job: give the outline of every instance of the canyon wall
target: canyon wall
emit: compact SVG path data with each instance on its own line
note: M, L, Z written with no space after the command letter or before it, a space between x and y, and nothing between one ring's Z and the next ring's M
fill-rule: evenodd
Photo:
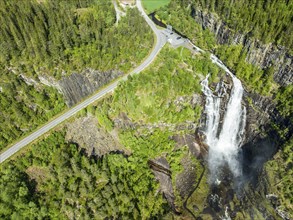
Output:
M214 33L219 44L225 44L234 45L241 44L247 52L246 60L250 63L258 66L263 69L274 66L275 70L274 75L274 79L279 85L284 86L292 84L293 80L293 56L289 54L286 48L278 46L271 44L264 44L259 41L255 39L250 38L249 33L245 34L235 31L228 27L216 14L203 11L199 9L192 9L192 16L198 24L199 23L204 29L208 29Z

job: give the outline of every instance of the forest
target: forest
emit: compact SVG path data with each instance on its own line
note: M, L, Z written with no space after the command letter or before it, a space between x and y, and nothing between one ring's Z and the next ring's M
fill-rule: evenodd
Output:
M199 80L209 72L213 72L213 78L216 82L220 70L207 57L201 56L196 59L192 58L189 50L175 49L167 47L162 50L154 64L146 71L120 84L113 96L109 96L80 112L77 117L93 116L97 117L100 127L107 132L118 132L120 143L132 152L130 156L115 153L111 153L102 157L90 157L76 144L65 141L66 126L62 125L43 139L28 147L27 151L22 153L13 160L1 165L0 194L0 219L48 218L71 219L77 218L88 219L103 219L107 217L129 219L141 219L162 218L170 213L170 208L162 194L158 192L159 186L148 165L148 160L165 154L171 168L174 183L177 174L183 171L181 161L183 157L191 157L185 147L175 149L175 143L169 137L177 133L182 134L192 132L192 130L174 130L175 126L192 121L197 125L201 112L201 106L189 104L192 96L201 92L200 88L193 85L199 85ZM122 113L126 114L132 121L137 123L142 127L137 129L125 127L115 127L114 120ZM142 126L147 124L152 125L162 121L174 126L154 128L152 131ZM202 169L197 159L192 158L194 166ZM195 70L194 72L178 68L183 65ZM182 199L177 192L176 197L178 205L182 204ZM184 102L178 103L178 97L185 97ZM207 189L202 188L202 196L207 193ZM167 97L162 95L163 91L171 95ZM164 62L158 69L157 65ZM149 83L145 84L148 78ZM183 87L175 86L179 84ZM138 104L139 100L143 101Z
M110 216L114 218L120 217L127 218L137 218L141 216L145 219L151 216L159 216L163 214L164 210L164 199L159 195L155 195L157 185L151 173L147 168L147 163L137 163L140 157L140 152L130 158L126 158L122 155L109 155L97 160L96 158L89 158L79 149L77 145L66 143L64 136L64 132L53 132L50 136L32 147L30 152L24 156L20 162L12 161L5 165L1 171L1 181L0 185L1 191L0 202L1 200L0 213L1 219L23 219L27 218L32 219L42 219L46 218L53 219L73 219L77 218L88 219L104 219ZM136 144L141 147L145 145L152 146L149 141L141 139L137 139ZM157 137L162 139L162 135ZM161 144L165 141L161 139Z
M126 155L121 152L114 152L100 157L87 155L84 149L76 143L66 140L67 125L63 124L0 166L0 219L171 219L176 218L162 193L158 182L148 164L148 160L163 156L169 162L176 206L184 217L191 217L184 205L195 213L202 213L203 220L211 217L204 211L209 200L208 195L213 193L207 183L208 176L199 159L194 157L186 146L178 147L171 137L175 135L194 135L194 128L200 124L200 118L203 112L203 105L200 99L201 89L200 83L209 73L212 86L226 74L209 60L209 54L192 54L187 49L165 46L150 67L137 75L130 76L127 81L123 81L112 94L84 109L66 123L72 123L75 119L85 117L97 117L99 128L115 136L130 153ZM0 1L0 36L1 49L0 58L0 147L4 147L66 109L62 95L55 89L39 84L38 75L43 74L59 79L76 71L89 67L103 71L114 69L126 72L138 64L147 54L154 40L150 30L136 9L129 9L124 17L115 26L115 12L111 1L105 0L97 1L93 0L23 1ZM197 45L207 50L214 51L223 61L244 83L247 90L271 98L280 114L293 123L292 85L280 89L272 79L273 69L261 69L246 62L242 46L218 45L214 36L209 30L205 30L189 16L191 11L189 5L218 13L232 29L247 32L266 43L270 42L292 48L292 40L288 39L292 31L288 25L292 16L292 1L257 1L249 0L250 5L246 5L243 0L237 1L225 1L221 4L214 0L171 0L170 4L156 12L159 17L187 36ZM281 195L280 199L282 207L288 208L292 207L292 138L285 141L289 132L275 123L276 130L284 139L284 143L273 159L266 164L264 170L267 174L270 191ZM228 204L241 210L235 214L234 219L249 219L251 212L256 213L256 219L261 215L255 206L271 210L268 203L258 200L252 190L246 189L251 195L243 204L235 195ZM178 175L184 172L183 162L188 159L196 172L194 186L199 183L199 187L189 201L186 196L180 195L176 183ZM123 116L136 126L116 126L115 121ZM180 129L181 125L193 124L192 129ZM27 82L26 77L35 80L36 84ZM196 182L202 178L202 182Z
M129 9L126 15L120 20L119 24L115 26L115 11L112 3L106 0L96 1L92 0L82 1L77 0L67 1L63 0L59 1L21 1L14 0L10 1L0 1L0 20L1 24L0 31L0 105L1 109L0 116L0 150L22 136L29 133L38 126L43 124L66 108L64 98L54 88L41 84L38 76L54 77L55 81L74 72L81 72L86 68L92 68L100 71L117 70L125 73L142 61L147 54L153 42L153 36L149 28L136 9Z
M195 22L192 16L192 7L201 9L216 13L231 27L233 31L242 33L267 43L274 43L281 46L285 46L289 52L292 48L292 37L289 41L288 37L292 35L293 26L290 19L293 17L293 1L264 1L262 5L259 1L248 1L251 3L245 3L242 1L233 1L231 4L225 1L221 4L217 1L182 1L172 0L170 4L162 8L156 12L159 18L166 23L173 25L175 29L185 35L193 42L200 47L207 50L213 51L229 68L233 70L238 77L243 81L250 90L270 97L276 91L277 85L274 83L273 76L274 71L273 66L266 69L261 69L246 62L246 55L247 51L240 45L221 45L217 44L215 36L210 30L201 28L203 27ZM251 20L252 15L259 17L263 19L255 19ZM275 25L269 25L273 20ZM277 16L283 16L282 20ZM246 31L246 27L252 28ZM262 33L261 37L258 33ZM261 6L265 8L260 9Z
M106 217L128 219L170 219L174 216L168 203L159 191L159 185L147 162L159 156L165 156L170 165L175 196L175 202L184 217L190 215L182 205L186 202L187 208L192 209L196 204L197 210L192 212L199 214L205 209L210 191L207 184L208 172L204 173L200 186L189 200L178 193L176 182L177 175L184 171L183 160L190 159L196 171L196 184L203 169L199 160L193 156L186 147L176 147L176 143L169 137L176 135L193 134L195 130L179 129L178 125L186 124L191 122L198 126L203 107L198 104L192 104L192 99L201 93L200 81L210 72L212 82L218 82L219 78L223 73L216 65L212 64L208 56L198 55L192 56L189 50L180 48L176 50L166 45L150 68L120 84L112 96L108 96L83 110L75 117L71 119L69 123L80 117L97 117L100 128L112 134L116 133L121 144L130 151L130 155L114 152L100 157L90 156L76 143L68 142L65 138L67 130L66 124L60 126L38 142L29 146L27 150L1 166L0 193L0 219L47 218L72 219L76 218L89 219L105 219ZM277 187L282 193L284 201L290 202L291 197L290 180L285 170L275 165L276 161L290 163L290 144L285 149L286 154L279 155L276 160L267 164L267 170L271 172L280 172L280 177L285 177ZM125 114L132 123L136 123L137 127L119 126L114 122ZM249 218L249 206L242 204L242 212L237 214L236 219ZM240 202L233 197L232 204L236 206ZM275 175L270 175L271 183L276 182ZM257 198L249 201L253 204L261 201ZM201 217L209 218L208 212ZM162 121L161 127L155 126Z
M50 71L50 74L59 78L64 70L68 75L72 71L79 71L84 69L85 67L102 70L107 70L115 68L125 70L129 68L129 64L128 60L137 61L145 57L146 51L142 49L150 46L152 42L152 35L143 19L139 17L137 10L131 10L117 27L115 25L115 13L113 5L110 1L104 0L97 1L91 0L81 1L77 0L67 1L63 0L59 1L21 1L13 0L11 1L1 1L0 10L0 20L1 24L0 31L0 40L1 44L0 61L2 65L9 65L13 67L24 66L28 69L27 74L34 75L41 71ZM134 48L139 49L139 54ZM128 33L127 37L124 33Z
M196 8L200 8L208 11L217 13L225 22L230 27L236 32L246 34L261 41L266 44L270 43L274 43L280 46L285 46L292 54L293 42L292 36L293 34L293 27L292 23L293 13L293 2L289 0L239 0L235 1L225 0L220 1L214 0L193 0L189 1L183 0L175 0L172 2L179 2L180 5L185 8L191 3L192 7Z

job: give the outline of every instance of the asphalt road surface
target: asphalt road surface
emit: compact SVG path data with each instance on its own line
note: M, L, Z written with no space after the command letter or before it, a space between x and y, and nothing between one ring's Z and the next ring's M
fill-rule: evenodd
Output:
M116 0L112 0L112 4L113 3L116 14L116 25L118 25L118 23L121 18L121 17L126 15L126 13L120 10L117 4Z
M103 97L108 93L112 92L117 86L119 81L117 81L112 83L94 95L72 108L62 115L51 121L36 131L12 146L4 152L0 154L0 163L4 162L7 159L17 152L22 148L35 140L56 126L72 116L84 108ZM141 0L137 0L137 7L148 24L154 32L156 36L156 43L150 55L145 59L143 63L128 74L124 76L121 80L126 80L129 74L136 74L140 72L150 65L157 55L160 50L165 44L167 40L166 36L162 32L162 30L157 29L155 25L147 15L144 11L141 4Z

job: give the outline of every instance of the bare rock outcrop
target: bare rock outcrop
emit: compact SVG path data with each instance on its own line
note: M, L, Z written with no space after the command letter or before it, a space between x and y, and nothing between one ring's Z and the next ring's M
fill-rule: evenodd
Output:
M178 212L176 207L174 203L175 199L172 183L170 166L168 162L165 157L160 157L158 158L149 160L148 163L156 178L159 181L160 185L160 189L164 196L168 202L168 203L175 213Z
M250 38L248 33L236 32L228 27L215 13L211 13L198 9L193 8L192 15L196 22L200 24L204 29L208 29L213 32L216 36L218 43L223 44L235 45L239 44L243 45L244 49L247 50L247 55L246 60L250 63L258 66L263 69L274 66L274 80L282 86L292 84L293 80L293 56L289 54L286 48L274 45L275 44L264 44L259 41L255 39Z
M87 69L80 73L74 73L69 76L65 77L62 78L58 83L65 98L67 106L72 106L80 101L84 98L94 93L97 89L116 78L122 75L124 73L117 71L110 71L102 72L95 70L91 69Z
M68 123L67 127L66 140L70 142L77 143L80 147L84 149L86 154L89 156L96 156L100 157L107 154L111 152L122 153L125 155L129 155L130 154L129 150L125 149L115 138L98 126L98 120L93 117L85 117L77 119L72 123Z
M171 137L176 143L175 150L184 146L187 146L189 150L189 154L184 156L181 161L183 167L183 171L176 176L176 188L182 198L186 198L194 189L193 187L197 180L198 174L193 161L192 160L193 157L198 158L203 158L207 155L208 151L208 145L204 143L205 135L198 130L193 134L183 134L185 135L178 134Z
M176 176L176 188L178 191L181 197L181 198L185 198L193 191L193 187L191 187L195 185L197 179L197 175L195 167L190 157L191 156L184 156L181 161L181 163L183 167L183 171Z
M208 147L204 142L204 137L200 135L202 134L200 132L196 132L196 134L175 135L171 137L176 143L176 145L175 149L177 149L183 146L187 146L189 148L189 152L195 157L200 158L198 157L202 157L207 154L208 148Z

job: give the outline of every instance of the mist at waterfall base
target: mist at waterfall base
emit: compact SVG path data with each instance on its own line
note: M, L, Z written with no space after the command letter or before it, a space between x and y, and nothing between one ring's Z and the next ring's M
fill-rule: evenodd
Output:
M233 87L230 93L229 101L226 105L226 110L221 123L220 122L220 106L224 100L222 97L226 91L219 83L214 92L208 87L208 79L209 75L201 82L203 92L206 97L205 112L206 116L206 120L204 132L206 136L206 142L209 146L208 163L210 174L210 180L211 184L219 184L222 180L222 175L223 171L227 166L235 179L241 179L242 173L241 161L239 158L239 151L242 141L242 137L245 129L246 117L246 109L242 104L243 88L241 83L215 56L211 56L212 61L226 71L232 79L233 83Z

